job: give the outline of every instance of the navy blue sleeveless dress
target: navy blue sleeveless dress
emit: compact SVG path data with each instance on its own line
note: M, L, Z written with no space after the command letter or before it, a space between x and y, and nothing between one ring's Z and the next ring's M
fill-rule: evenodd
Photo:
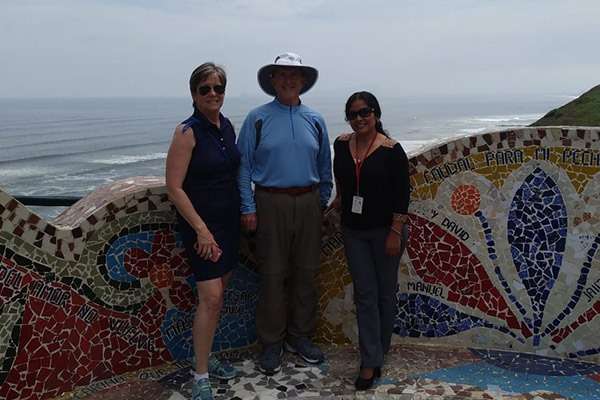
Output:
M184 135L192 132L187 128L192 128L196 143L192 153L183 185L183 189L190 199L196 211L205 223L223 252L218 262L205 260L198 256L194 247L197 240L196 232L179 213L177 213L179 226L189 263L198 282L218 278L230 271L238 265L238 259L240 228L240 198L237 181L240 154L235 143L235 132L229 120L220 114L220 128L209 121L203 114L196 110L193 116L184 121Z

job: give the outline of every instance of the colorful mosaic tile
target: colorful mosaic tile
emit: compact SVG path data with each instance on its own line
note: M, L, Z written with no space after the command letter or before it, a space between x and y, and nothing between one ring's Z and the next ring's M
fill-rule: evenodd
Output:
M459 348L476 347L459 365L439 366L430 370L389 376L372 395L420 398L511 396L507 398L579 398L563 389L571 384L592 392L600 380L595 364L600 361L599 323L600 303L600 135L599 129L525 128L455 139L428 147L409 156L412 192L409 223L410 239L399 269L394 343L430 343ZM50 222L43 220L0 189L0 399L48 399L79 387L112 389L115 384L123 385L115 393L154 393L161 399L166 386L173 396L188 396L187 360L191 354L191 333L196 289L181 248L171 203L160 178L130 178L97 190ZM322 244L322 266L317 280L321 292L316 340L333 345L352 345L357 339L352 283L346 267L337 213L326 214ZM237 383L218 387L220 399L261 394L266 398L351 395L353 358L338 368L333 362L319 369L302 367L289 360L285 376L270 380L255 374L250 357L238 361L244 373ZM240 261L225 295L225 304L213 349L227 356L256 343L254 315L258 294L253 238L243 237ZM486 374L505 378L517 373L514 386L487 382L495 388L483 387ZM141 372L159 377L132 382L127 376ZM448 383L459 373L470 375L471 380ZM387 362L392 369L408 360ZM536 382L534 386L521 384L521 378ZM432 374L441 369L439 383ZM332 361L344 354L330 353Z
M355 392L353 384L358 368L358 353L355 347L325 346L326 362L318 367L302 364L298 358L289 354L284 354L282 371L271 377L267 377L255 370L253 352L239 352L233 362L240 373L237 377L228 381L211 380L213 391L216 400L295 399L379 399L426 400L512 399L516 400L565 399L596 399L600 393L600 384L578 373L593 373L598 367L578 368L573 364L585 364L555 359L528 357L518 353L486 354L453 348L416 345L394 345L388 354L381 378L376 381L373 388L364 392ZM189 399L191 392L190 366L183 361L156 369L149 369L79 388L70 393L60 396L55 400L91 400L95 399L114 400L143 400L150 395L160 399ZM519 373L503 369L503 362L518 364L522 369ZM536 374L545 368L566 373L547 376ZM533 372L525 372L530 367Z
M600 347L593 332L599 328L600 320L595 318L599 310L600 278L597 251L600 240L598 180L600 176L600 130L525 128L514 131L493 133L457 140L430 148L411 158L413 197L410 208L410 234L407 258L399 278L399 308L395 331L402 336L444 338L443 342L467 346L474 341L482 347L524 351L548 356L578 358L596 362Z
M162 181L154 178L136 178L117 183L92 194L49 224L0 191L0 214L2 218L0 237L0 346L2 361L0 368L0 398L13 399L50 398L78 386L104 380L128 372L189 358L192 353L191 334L196 288L178 239L172 206L166 196ZM248 346L255 341L254 313L257 297L257 273L242 264L234 272L225 294L225 303L213 350L220 351ZM66 222L78 224L69 227Z

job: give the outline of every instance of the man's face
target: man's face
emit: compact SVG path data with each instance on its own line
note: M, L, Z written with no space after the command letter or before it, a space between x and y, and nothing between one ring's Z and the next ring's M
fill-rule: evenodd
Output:
M275 69L272 74L271 81L272 85L276 92L279 99L286 100L293 100L297 99L305 83L305 79L301 69L292 67L281 67Z

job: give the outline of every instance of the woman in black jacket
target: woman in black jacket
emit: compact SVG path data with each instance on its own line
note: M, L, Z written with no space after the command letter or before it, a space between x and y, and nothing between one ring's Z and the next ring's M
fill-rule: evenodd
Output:
M341 208L341 223L348 267L353 280L354 296L357 312L361 361L360 373L354 384L357 390L365 390L371 387L375 379L380 376L384 357L390 346L396 302L398 264L407 238L406 221L410 193L407 155L399 143L389 137L382 127L380 106L374 95L365 91L355 93L347 100L345 110L346 118L354 132L339 136L334 143L334 170L337 186L336 206Z

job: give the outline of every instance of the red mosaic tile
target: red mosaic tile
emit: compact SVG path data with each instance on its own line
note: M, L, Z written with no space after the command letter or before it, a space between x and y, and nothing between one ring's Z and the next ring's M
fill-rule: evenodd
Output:
M490 316L504 319L510 328L521 330L525 337L531 336L531 332L526 327L522 326L514 314L510 310L504 299L497 289L492 285L485 269L476 256L471 253L465 245L456 238L438 226L417 215L411 214L411 231L407 250L416 272L425 283L440 284L448 288L447 300L451 302L457 302L462 305L477 309ZM444 251L440 251L440 244L445 244L442 248L450 247L451 255L459 257L457 262L450 263L451 256L443 255ZM447 276L453 277L450 281Z
M586 325L586 323L593 320L600 312L600 300L595 302L593 306L579 316L577 320L573 322L566 327L561 328L555 330L551 333L553 342L558 343L562 342L566 338L572 333L581 325Z
M479 191L475 186L469 185L461 185L456 188L453 192L451 196L451 205L454 210L459 214L464 215L470 215L474 213L479 209L480 203L480 195Z

